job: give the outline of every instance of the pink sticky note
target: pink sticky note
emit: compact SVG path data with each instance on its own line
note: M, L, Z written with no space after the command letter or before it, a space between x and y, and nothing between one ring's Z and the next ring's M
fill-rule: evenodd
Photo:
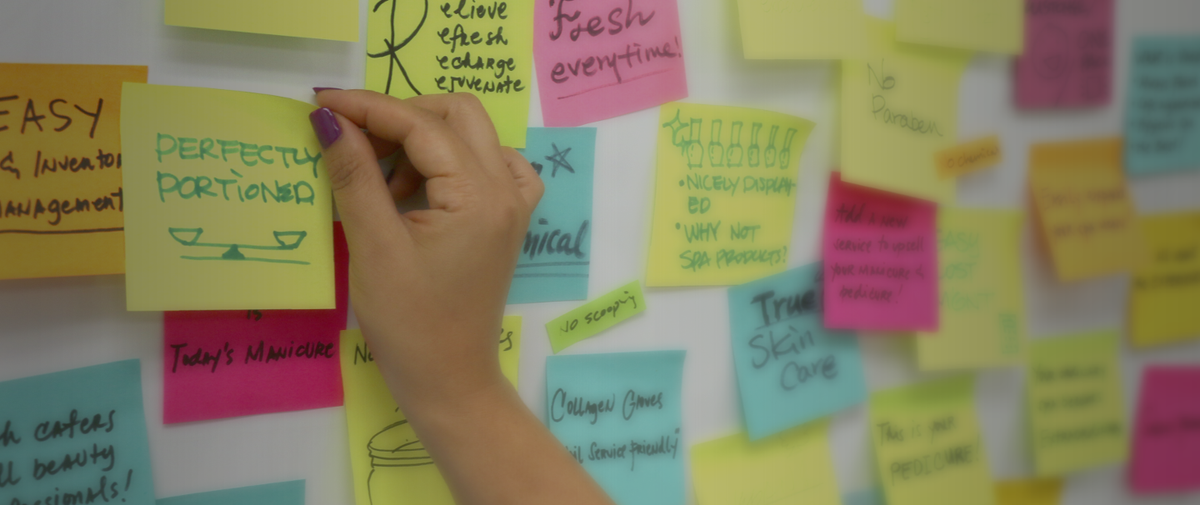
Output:
M935 331L938 327L938 277L936 219L935 203L842 182L840 173L832 173L830 180L823 236L825 324L826 328L883 331Z
M1132 489L1138 493L1174 492L1200 489L1200 366L1148 366L1144 369L1134 434L1130 480Z
M164 423L168 424L337 406L344 402L338 353L339 332L346 328L348 304L348 250L340 221L334 223L334 256L337 308L328 310L185 311L164 313Z
M1025 52L1015 63L1016 95L1017 106L1024 108L1080 107L1104 105L1110 102L1113 70L1114 0L1026 0Z
M687 90L677 5L676 0L540 0L535 3L534 54L545 127L577 126L656 106L687 97Z

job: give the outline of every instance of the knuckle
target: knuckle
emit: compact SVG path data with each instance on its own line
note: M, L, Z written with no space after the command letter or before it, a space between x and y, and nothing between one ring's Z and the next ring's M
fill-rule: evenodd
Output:
M366 175L366 171L371 168L361 157L339 154L329 158L328 172L332 191L338 193L350 190Z

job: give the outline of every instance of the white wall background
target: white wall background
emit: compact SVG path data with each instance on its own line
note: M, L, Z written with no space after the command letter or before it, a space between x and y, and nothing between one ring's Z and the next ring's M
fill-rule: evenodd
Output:
M141 358L155 482L159 497L293 479L307 479L308 502L314 504L353 504L343 410L338 408L163 427L162 422L161 314L125 312L122 276L0 281L0 381L130 358ZM362 87L364 45L163 26L162 0L0 0L0 61L150 65L150 83L212 87L257 92L311 100L311 86ZM818 123L802 156L801 190L797 204L791 267L817 260L823 191L835 158L836 64L825 62L756 62L740 58L734 0L679 0L691 102L764 108L805 117ZM1012 107L1009 60L979 55L969 68L961 84L960 137L971 138L998 132L1006 154L1003 166L963 178L958 189L962 206L1026 208L1025 179L1028 146L1033 142L1120 134L1132 36L1143 34L1200 33L1200 2L1193 0L1117 0L1115 103L1103 108L1072 111L1018 112ZM729 344L726 297L723 289L654 289L647 292L649 311L601 336L574 346L568 353L686 349L684 425L688 445L736 431L740 422ZM591 297L644 276L651 210L657 109L598 122ZM1046 259L1035 250L1028 227L1024 255L1029 330L1034 339L1097 328L1124 328L1129 278L1120 276L1067 285L1056 283ZM992 469L998 480L1032 474L1026 441L1023 376L1018 369L980 372L977 399ZM831 447L840 487L846 491L872 486L875 478L863 406L834 416ZM536 413L544 412L544 357L550 353L543 324L576 304L567 302L511 306L508 312L525 316L521 395ZM867 335L862 338L868 384L873 391L934 377L915 370L911 348L901 339ZM1068 479L1065 504L1198 503L1200 494L1140 500L1127 493L1123 466L1084 472ZM1131 183L1138 208L1146 213L1200 207L1200 171L1135 179ZM1126 404L1132 408L1144 363L1200 361L1200 341L1143 352L1122 351ZM891 16L891 0L865 0L869 13ZM531 126L541 124L535 84Z

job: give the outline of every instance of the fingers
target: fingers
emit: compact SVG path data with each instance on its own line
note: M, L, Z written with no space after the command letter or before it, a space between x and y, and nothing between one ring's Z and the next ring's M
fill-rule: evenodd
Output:
M396 158L394 167L387 177L387 182L388 188L394 199L398 201L407 199L416 193L424 179L418 171L414 168L412 164L405 155L401 154Z
M540 176L523 156L514 149L505 146L501 152L507 166L530 213L535 209L544 193L544 184Z
M449 126L460 135L481 159L499 159L501 155L498 135L490 117L478 98L468 93L455 93L451 94L441 94L421 95L407 100L408 102L431 111L444 119ZM499 169L504 167L487 167Z

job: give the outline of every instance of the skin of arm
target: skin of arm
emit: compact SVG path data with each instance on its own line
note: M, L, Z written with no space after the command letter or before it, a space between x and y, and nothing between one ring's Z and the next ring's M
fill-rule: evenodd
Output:
M517 151L500 146L494 126L480 102L470 94L427 95L405 100L363 90L321 90L316 95L321 108L310 116L324 151L335 199L349 245L351 297L360 326L392 394L437 465L459 504L612 504L610 499L525 405L500 370L495 336L499 332L505 301L529 219L544 190L539 176ZM400 213L394 202L410 197L424 183L430 208ZM393 173L385 181L377 161L400 151Z

